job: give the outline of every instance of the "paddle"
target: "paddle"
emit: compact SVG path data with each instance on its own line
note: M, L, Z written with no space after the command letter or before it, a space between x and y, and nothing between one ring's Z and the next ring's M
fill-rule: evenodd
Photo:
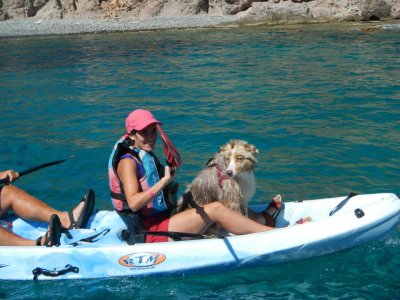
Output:
M158 124L157 128L160 134L160 136L162 140L164 152L165 153L168 165L169 165L175 168L178 168L182 166L183 162L178 152L175 147L171 141L164 132Z
M341 209L349 200L351 198L357 195L357 194L352 192L343 200L331 211L329 215L331 216Z
M66 159L60 160L55 161L42 164L23 171L19 172L19 177L23 176L38 170L46 167L54 165L59 164L69 159L74 157L75 156L70 156L70 157ZM7 177L0 180L0 184L3 184L8 183L9 179L8 177Z

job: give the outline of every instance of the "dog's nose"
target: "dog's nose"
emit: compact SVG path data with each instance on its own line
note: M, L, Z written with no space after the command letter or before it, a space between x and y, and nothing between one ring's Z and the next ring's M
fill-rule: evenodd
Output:
M228 170L227 171L226 170L227 176L232 177L233 175L233 171L232 170Z

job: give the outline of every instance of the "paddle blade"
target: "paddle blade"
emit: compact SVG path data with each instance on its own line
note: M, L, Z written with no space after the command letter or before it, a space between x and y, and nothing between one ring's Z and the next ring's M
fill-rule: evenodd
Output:
M172 166L176 168L178 168L182 166L183 162L178 152L175 147L171 141L164 132L158 124L157 128L160 134L161 139L163 144L164 154L165 152L167 162Z

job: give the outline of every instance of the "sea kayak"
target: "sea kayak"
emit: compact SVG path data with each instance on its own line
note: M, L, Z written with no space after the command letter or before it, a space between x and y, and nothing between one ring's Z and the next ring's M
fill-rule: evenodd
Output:
M18 247L4 246L0 247L0 280L23 280L76 279L118 277L137 277L194 274L275 264L324 255L356 246L366 242L387 237L400 221L400 199L393 193L374 194L355 195L313 200L307 200L285 203L277 221L277 229L273 231L243 235L230 235L223 238L217 238L190 240L162 243L127 245L120 234L127 228L115 211L98 211L92 215L87 229L75 229L62 236L62 245L58 247ZM48 224L36 222L28 222L8 215L11 231L33 240L45 233ZM298 225L295 221L309 216L313 221ZM259 211L265 209L265 204L251 207Z

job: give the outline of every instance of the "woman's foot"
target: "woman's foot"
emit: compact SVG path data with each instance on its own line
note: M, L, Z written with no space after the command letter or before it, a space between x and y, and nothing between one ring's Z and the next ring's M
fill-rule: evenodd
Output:
M278 195L273 198L266 209L263 211L261 213L265 220L265 225L271 227L275 227L276 223L276 220L280 212L281 208L281 202L282 202L280 193Z
M72 221L77 220L80 216L82 214L83 206L84 208L84 203L82 200L81 203L80 201L76 207L71 210L67 212L64 212L63 217L62 226L67 229L72 227ZM72 214L72 219L70 216L71 212Z
M60 246L60 240L62 232L62 228L61 223L59 217L55 214L53 214L50 219L48 229L45 235L41 237L36 240L36 245L39 246L44 246L49 247L56 246Z
M95 194L93 190L89 189L88 191L81 200L79 204L72 210L68 212L68 225L64 227L68 229L85 228L87 225L88 221L90 217L93 212L95 201Z
M310 217L304 217L306 218L302 218L295 222L295 224L302 224L307 223L312 221L312 218Z

